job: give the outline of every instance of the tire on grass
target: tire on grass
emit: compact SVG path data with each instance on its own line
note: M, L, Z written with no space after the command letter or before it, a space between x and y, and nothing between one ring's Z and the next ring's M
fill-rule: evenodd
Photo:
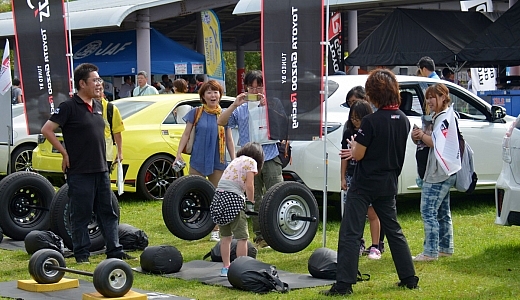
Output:
M315 198L312 193L305 185L295 182L281 182L270 188L264 196L259 211L259 223L261 232L264 239L271 248L277 251L285 253L293 253L298 252L306 248L313 240L317 231L319 222L319 209ZM310 219L314 217L314 221L293 219L296 216Z
M10 237L15 240L24 240L26 235L33 230L48 230L50 225L50 217L49 210L53 198L55 194L54 188L50 182L42 176L36 173L24 171L20 171L7 176L0 181L0 225L5 235Z
M50 227L53 232L61 237L65 245L68 249L73 250L70 217L68 189L68 184L64 184L57 192L51 204L51 218ZM91 243L90 252L101 250L105 246L105 242L101 232L100 227L97 221L96 215L92 212L92 218L88 226L88 230ZM112 198L111 201L117 215L120 216L120 209L116 195L111 191Z
M170 232L177 237L184 240L197 240L203 238L211 232L215 225L210 214L210 204L213 198L215 190L214 186L205 177L192 175L182 177L174 181L167 190L163 200L162 209L163 219Z

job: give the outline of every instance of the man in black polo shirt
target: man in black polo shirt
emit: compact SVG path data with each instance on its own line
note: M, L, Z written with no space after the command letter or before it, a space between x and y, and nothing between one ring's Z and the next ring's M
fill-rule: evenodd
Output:
M98 68L92 64L81 64L75 69L74 74L75 85L78 91L72 98L61 103L54 113L41 129L42 133L49 141L63 156L62 168L66 176L69 189L73 249L75 258L78 263L88 262L90 254L89 249L91 244L87 225L91 220L91 212L95 211L106 245L106 252L107 258L131 259L131 257L124 253L118 237L118 218L111 200L112 194L106 161L106 151L104 131L105 125L102 114L102 104L94 98L100 98L102 80L98 74ZM61 144L53 133L58 127L62 129L66 150Z

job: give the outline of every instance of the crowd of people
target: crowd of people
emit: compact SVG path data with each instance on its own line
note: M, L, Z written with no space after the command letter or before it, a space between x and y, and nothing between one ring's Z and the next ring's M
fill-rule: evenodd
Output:
M357 281L359 258L365 252L370 259L379 259L384 249L383 239L386 235L399 279L398 286L414 289L419 287L413 261L432 261L441 256L450 256L454 253L453 230L450 208L450 189L454 184L457 175L445 175L435 155L436 145L432 138L432 127L438 123L450 105L449 90L441 81L427 88L422 128L414 127L412 131L408 119L400 109L399 85L394 74L387 69L376 69L370 72L365 87L355 86L346 96L345 105L350 108L341 143L341 188L345 193L339 236L336 283L324 295L344 295L353 293L352 287ZM239 94L229 108L223 110L220 104L224 88L215 80L193 83L180 78L172 82L164 75L159 90L149 84L146 72L140 71L137 76L137 86L133 87L130 78L125 77L120 92L137 96L165 93L186 93L194 90L199 94L201 105L192 109L182 117L186 126L179 143L174 164L183 159L182 154L193 130L195 136L190 161L189 175L206 176L216 190L210 209L212 218L216 225L211 235L211 240L219 240L223 262L220 276L226 276L230 265L230 246L232 237L238 240L236 255L247 256L248 220L245 214L246 201L253 203L256 211L260 209L263 193L282 180L282 166L276 141L259 140L250 128L250 109L276 103L277 99L266 99L263 86L263 73L255 70L247 73L244 78L245 92ZM111 199L109 172L112 163L123 161L122 132L124 128L119 111L104 98L103 79L99 77L97 66L90 64L81 64L74 71L77 92L71 99L63 102L40 131L63 156L62 166L69 188L74 256L78 263L88 263L90 242L87 228L92 211L96 212L106 244L107 258L135 259L124 252L118 241L117 218ZM421 190L421 214L424 224L424 251L413 257L397 218L396 201L398 179L403 166L408 136L417 144L417 183ZM433 60L424 56L418 63L420 76L438 78ZM269 248L260 231L257 217L251 216L255 243L258 248ZM363 233L367 217L370 224L371 245L364 250ZM231 132L231 128L238 128L240 150L235 154L235 144ZM66 150L53 133L58 127L62 129ZM108 151L115 143L117 152ZM86 150L91 154L87 157L81 154ZM251 93L258 101L251 102ZM231 159L226 161L226 151Z

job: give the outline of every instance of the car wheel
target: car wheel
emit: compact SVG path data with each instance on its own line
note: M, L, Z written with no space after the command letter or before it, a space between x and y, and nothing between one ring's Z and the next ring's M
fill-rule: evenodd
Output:
M215 192L215 188L205 177L192 175L182 177L173 182L166 192L162 206L163 219L170 232L177 237L184 240L197 240L202 238L209 234L215 225L212 220L209 207Z
M14 149L11 155L11 164L12 164L10 168L12 173L20 171L33 171L32 162L32 153L35 147L34 145L24 145Z
M181 172L175 172L172 165L174 161L173 157L160 154L148 158L141 167L137 180L137 192L143 197L148 200L162 200L168 188L172 183L173 181L182 176Z
M64 184L58 191L52 201L50 208L51 216L50 227L53 232L61 237L65 245L68 249L73 250L71 230L68 185ZM100 250L105 246L105 242L101 232L100 226L97 222L96 215L92 212L92 217L88 226L88 230L91 244L89 251L92 252ZM120 209L116 195L112 191L112 205L115 209L117 215L120 216Z
M54 188L50 182L42 176L36 173L23 171L10 174L0 181L0 225L5 235L10 237L15 240L24 240L25 236L33 230L48 230L50 217L48 210L55 192Z
M305 249L313 240L317 231L319 220L319 209L315 198L310 190L302 184L295 182L281 182L270 188L264 196L259 212L259 222L261 233L267 244L277 251L285 253L294 253Z

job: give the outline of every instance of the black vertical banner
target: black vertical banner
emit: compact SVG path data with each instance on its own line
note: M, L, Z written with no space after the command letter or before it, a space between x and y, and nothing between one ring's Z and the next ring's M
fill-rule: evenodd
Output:
M337 12L335 13L331 13L329 24L329 35L328 33L329 41L328 69L328 74L332 75L339 71L344 71L342 60L342 49L341 36L342 24L341 13Z
M285 139L287 135L290 140L313 140L321 137L322 131L322 97L321 92L323 84L323 48L320 44L323 40L323 0L263 0L261 13L262 31L262 57L264 77L264 83L268 109L270 139ZM277 121L280 113L272 109L277 100L281 101L287 121L287 132L278 130L280 125Z
M64 8L63 0L12 0L12 4L20 75L24 97L27 122L29 135L39 133L42 126L48 119L51 113L60 103L69 98L69 93L71 89L69 60L67 56L68 50L67 34L65 29Z

